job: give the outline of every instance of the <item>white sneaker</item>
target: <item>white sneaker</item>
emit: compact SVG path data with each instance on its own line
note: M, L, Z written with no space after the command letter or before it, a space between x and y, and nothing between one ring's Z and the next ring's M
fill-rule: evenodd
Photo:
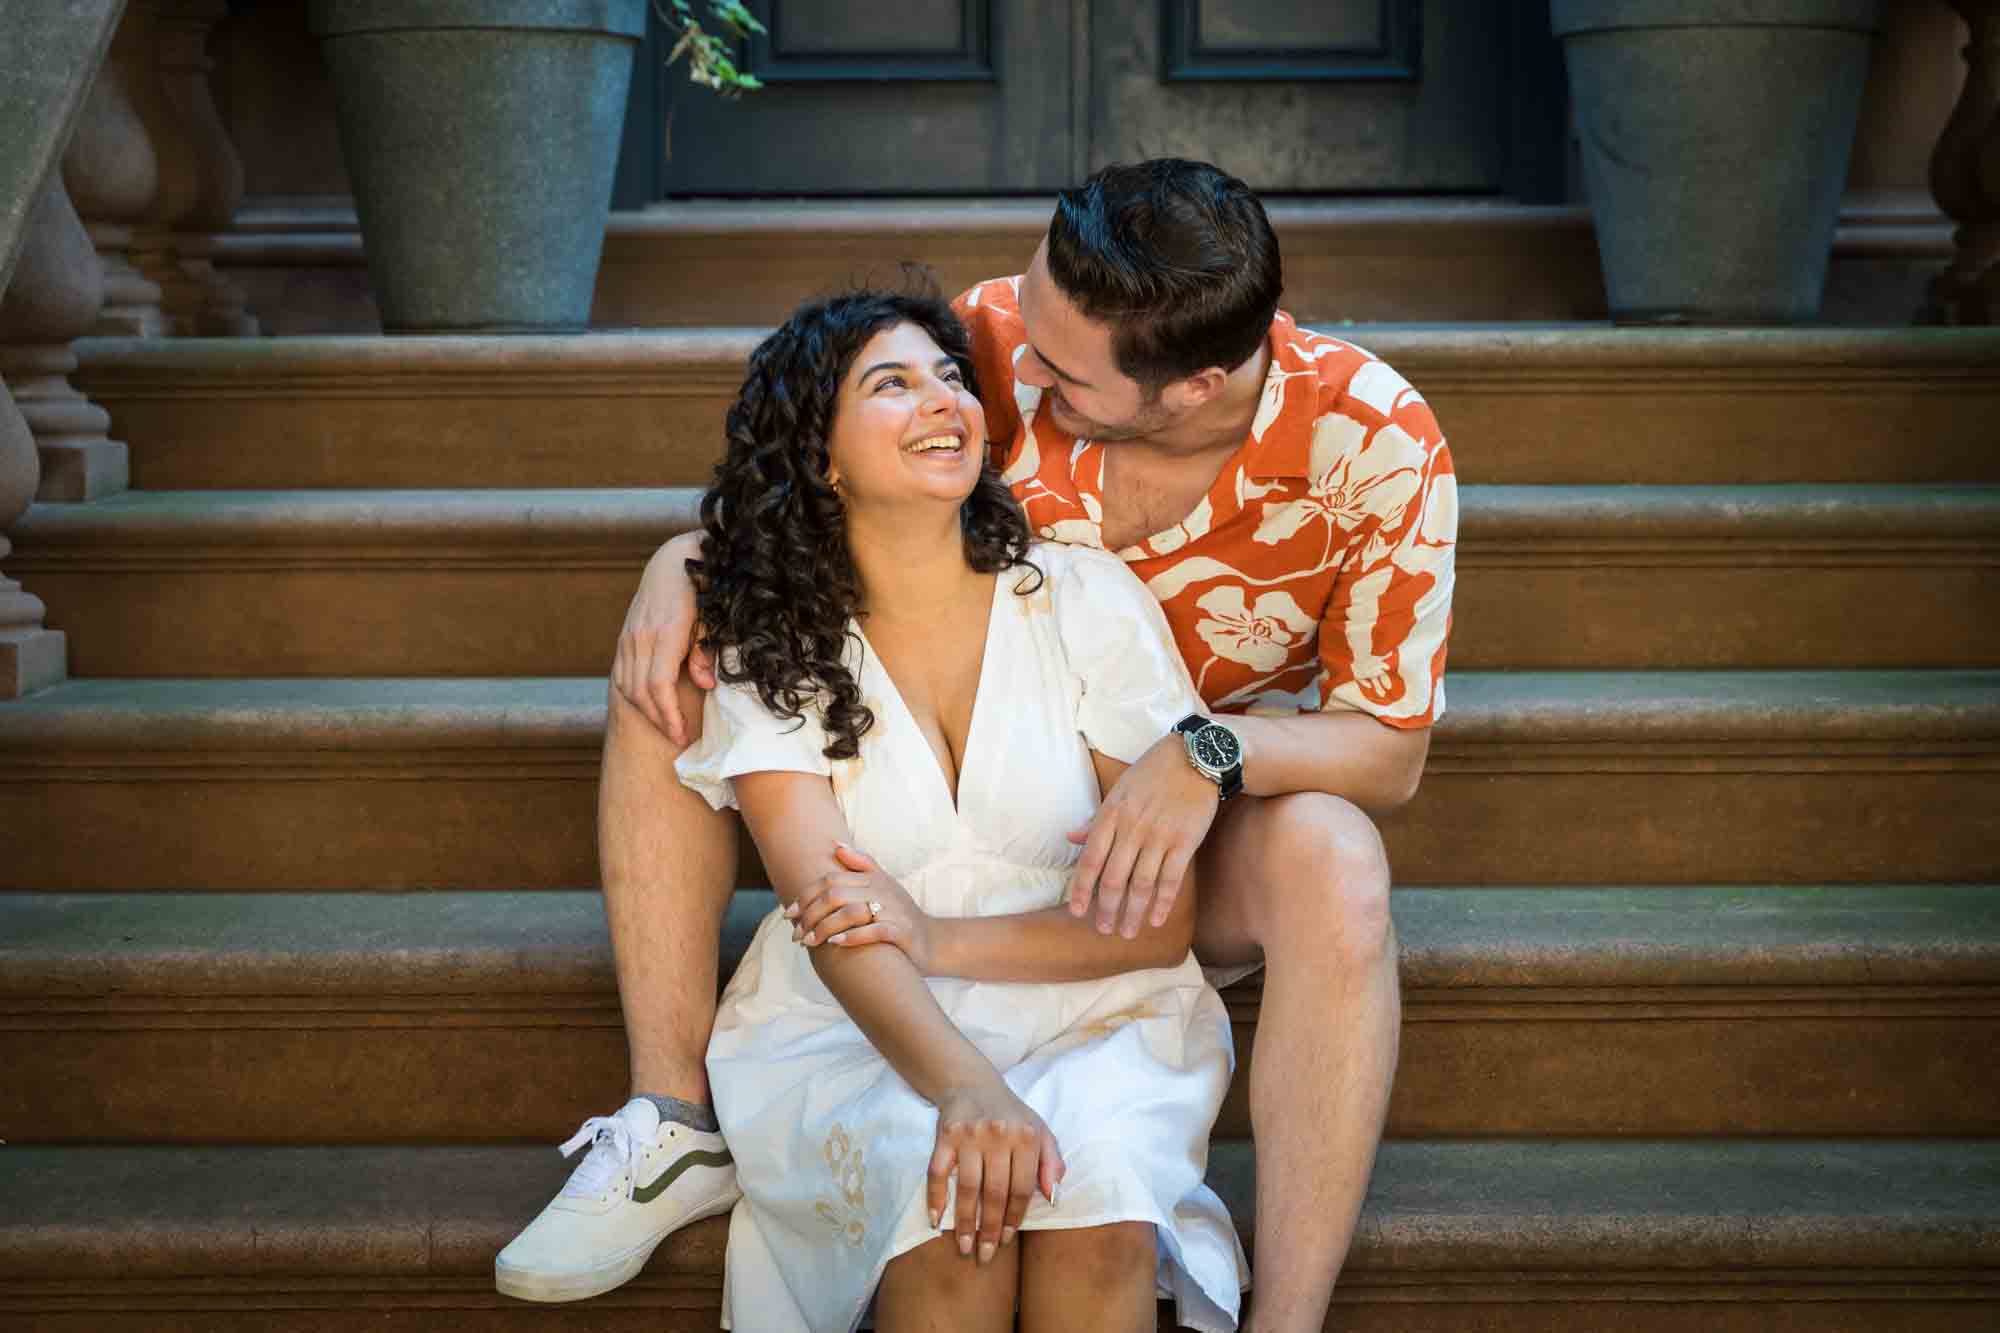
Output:
M612 1116L588 1118L561 1150L565 1158L589 1142L591 1150L553 1201L495 1259L495 1283L499 1293L540 1303L579 1300L614 1289L637 1274L666 1235L687 1223L729 1211L740 1196L734 1162L721 1136L662 1119L653 1102L637 1097Z

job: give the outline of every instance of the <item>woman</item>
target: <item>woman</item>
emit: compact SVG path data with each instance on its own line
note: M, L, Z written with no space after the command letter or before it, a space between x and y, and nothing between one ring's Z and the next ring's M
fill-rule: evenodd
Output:
M985 461L985 431L964 330L938 299L863 292L804 307L758 349L728 424L728 451L703 502L703 557L692 562L705 638L724 683L707 700L702 739L679 759L680 777L714 804L740 807L783 906L763 923L721 1002L707 1060L717 1111L745 1193L731 1219L724 1322L759 1332L854 1329L873 1297L880 1330L1014 1328L1154 1329L1156 1292L1174 1296L1184 1325L1233 1330L1245 1266L1223 1206L1202 1182L1208 1133L1234 1065L1226 1014L1189 953L1195 898L1183 892L1167 925L1131 940L1101 935L1060 906L1076 830L1126 764L1199 705L1157 605L1115 556L1031 542L1023 515Z

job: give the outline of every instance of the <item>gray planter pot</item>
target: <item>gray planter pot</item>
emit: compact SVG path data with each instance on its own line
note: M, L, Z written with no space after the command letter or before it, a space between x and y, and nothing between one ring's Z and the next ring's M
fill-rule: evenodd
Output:
M1554 31L1561 38L1612 315L1625 322L1790 323L1817 318L1877 17L1876 0L1551 0Z
M333 81L343 154L351 177L376 299L389 332L554 332L586 328L606 225L634 55L646 21L647 0L313 0L310 17Z

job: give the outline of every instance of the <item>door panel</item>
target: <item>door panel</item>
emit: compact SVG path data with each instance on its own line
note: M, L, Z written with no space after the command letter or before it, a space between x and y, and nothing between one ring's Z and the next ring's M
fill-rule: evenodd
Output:
M1170 154L1213 161L1265 192L1506 194L1533 203L1563 198L1564 79L1545 0L929 0L923 5L886 5L877 0L747 0L771 31L746 46L741 60L767 87L731 102L688 84L684 68L663 66L670 43L655 23L641 53L616 200L621 207L687 196L1047 194L1108 163Z
M1068 183L1074 167L1071 118L1073 0L947 0L920 6L886 6L866 0L748 0L771 32L751 43L744 64L767 87L729 102L690 85L679 67L667 72L659 100L667 129L657 195L996 193L1051 191Z
M1180 156L1212 161L1262 191L1486 192L1501 189L1508 163L1506 96L1507 5L1431 0L1328 0L1307 6L1272 0L1093 0L1089 165L1159 156Z

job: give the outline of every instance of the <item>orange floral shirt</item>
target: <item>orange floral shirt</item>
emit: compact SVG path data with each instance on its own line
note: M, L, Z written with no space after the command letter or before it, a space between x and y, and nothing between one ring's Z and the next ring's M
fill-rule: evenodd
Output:
M1269 713L1353 708L1399 729L1425 727L1442 715L1457 522L1456 484L1450 453L1429 407L1400 374L1358 346L1301 329L1281 311L1269 331L1271 361L1251 433L1184 521L1117 552L1158 598L1202 698L1215 711ZM1016 381L1013 363L1026 347L1016 277L981 282L954 304L969 328L996 463L1042 538L1101 547L1103 446L1067 435L1040 408L1041 390Z

